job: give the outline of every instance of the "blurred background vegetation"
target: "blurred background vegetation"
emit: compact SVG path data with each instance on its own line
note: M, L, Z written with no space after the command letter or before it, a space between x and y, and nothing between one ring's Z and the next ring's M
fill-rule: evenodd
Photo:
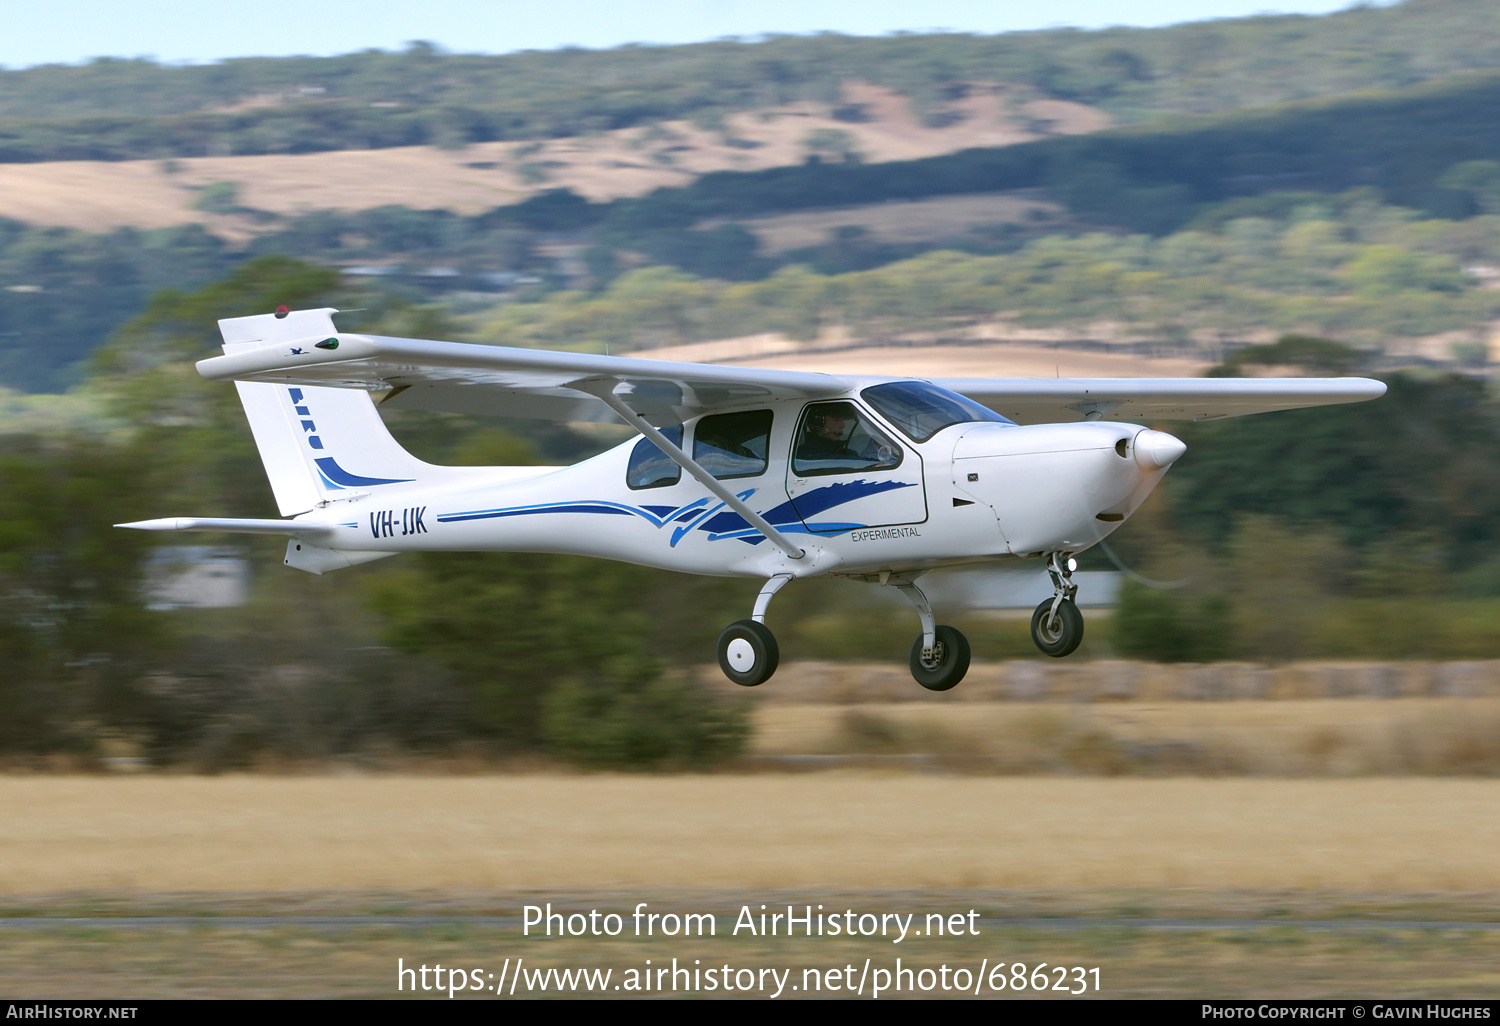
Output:
M555 757L590 766L703 767L744 750L749 716L692 683L722 625L746 615L755 583L694 578L600 562L507 554L410 556L317 579L281 569L278 541L243 541L254 568L249 604L236 609L147 610L144 587L153 538L108 525L163 514L275 516L234 390L199 380L191 363L217 349L216 319L289 306L340 306L346 330L615 352L773 332L792 340L968 341L1000 326L1128 352L1193 354L1221 373L1374 373L1391 385L1381 402L1172 428L1190 447L1157 494L1110 542L1118 559L1150 584L1127 582L1112 618L1094 617L1084 655L1161 661L1500 658L1500 412L1489 380L1500 309L1500 9L1485 0L1414 0L1320 18L1262 17L1154 30L809 38L476 57L425 48L320 59L246 59L186 68L128 59L0 72L0 162L185 158L559 138L686 118L713 129L729 114L806 101L853 126L869 115L840 92L852 80L894 89L929 126L953 122L968 91L1000 82L1028 97L1088 103L1120 127L928 158L870 163L825 130L800 162L756 172L715 172L640 196L595 203L561 189L477 215L397 207L276 214L244 208L232 181L201 189L197 209L242 219L236 234L198 225L91 232L0 220L0 757L24 762L137 751L156 764L225 769L266 761L389 756ZM814 580L783 593L771 614L785 658L904 660L914 629L909 612L852 583ZM1029 216L903 242L844 225L813 246L769 248L756 219L817 210L1002 192L1043 204ZM392 430L425 460L466 464L570 462L621 441L618 431L398 412ZM980 659L1036 658L1022 619L959 617ZM1113 569L1112 559L1092 551L1085 568Z

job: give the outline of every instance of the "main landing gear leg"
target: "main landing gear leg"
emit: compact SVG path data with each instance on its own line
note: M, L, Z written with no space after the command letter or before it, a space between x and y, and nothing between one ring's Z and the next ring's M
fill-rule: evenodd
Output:
M914 679L925 688L934 691L947 691L963 680L970 663L970 648L963 634L951 626L937 625L928 598L913 581L899 581L894 584L917 610L921 623L922 633L913 644L910 657L910 666Z
M738 621L726 628L719 637L717 648L719 664L727 677L732 681L743 686L757 686L773 676L779 661L779 649L773 634L764 624L765 615L773 596L793 577L789 574L781 574L769 578L758 595L751 619Z
M1064 657L1076 650L1083 637L1084 621L1075 603L1077 587L1072 580L1072 574L1076 567L1076 561L1055 551L1048 556L1047 570L1054 586L1054 597L1040 603L1034 612L1031 623L1031 631L1034 642L1043 653L1056 658Z

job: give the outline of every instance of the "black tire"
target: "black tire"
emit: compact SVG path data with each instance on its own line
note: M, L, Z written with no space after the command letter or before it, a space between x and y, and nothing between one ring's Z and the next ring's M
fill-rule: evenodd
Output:
M935 646L938 651L938 658L935 664L930 665L923 660L923 638L920 634L914 642L910 656L910 669L915 680L926 689L933 691L945 691L954 687L964 678L970 665L971 654L969 643L962 633L950 626L938 625L935 629Z
M772 632L762 624L753 620L742 620L728 626L719 636L717 648L719 665L726 676L735 683L747 687L757 686L771 677L777 668L779 660L779 648Z
M1059 603L1055 623L1050 623L1053 600L1049 599L1040 603L1034 612L1031 623L1031 634L1036 645L1044 654L1056 658L1062 658L1074 652L1082 641L1084 630L1084 619L1073 602L1066 599Z

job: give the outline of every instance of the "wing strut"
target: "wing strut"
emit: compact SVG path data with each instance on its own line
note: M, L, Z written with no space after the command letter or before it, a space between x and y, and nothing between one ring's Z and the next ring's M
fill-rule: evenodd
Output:
M805 557L805 550L797 546L715 478L705 469L619 398L614 391L619 382L612 380L600 381L596 380L572 386L596 396L608 405L629 424L650 440L667 455L792 559L796 560Z

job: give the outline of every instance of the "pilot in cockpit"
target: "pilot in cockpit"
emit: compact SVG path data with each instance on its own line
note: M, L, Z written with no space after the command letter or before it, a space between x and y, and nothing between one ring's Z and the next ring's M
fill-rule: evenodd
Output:
M812 461L855 457L859 455L849 448L850 437L857 421L855 411L846 403L824 403L822 409L812 412L807 419L797 453L798 459Z

